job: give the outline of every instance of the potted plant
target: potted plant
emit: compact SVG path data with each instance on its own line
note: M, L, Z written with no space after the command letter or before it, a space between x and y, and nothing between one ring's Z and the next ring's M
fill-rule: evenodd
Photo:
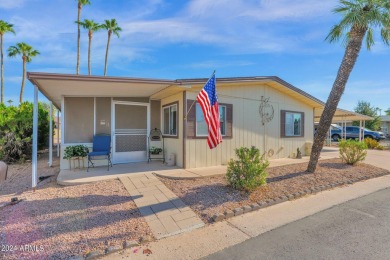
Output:
M73 146L69 146L64 149L64 155L63 159L70 159L76 157L85 157L88 155L89 149L84 145L75 145Z
M83 158L87 156L89 152L89 148L84 145L76 145L72 146L69 146L64 149L64 154L63 159L68 159L69 161L69 166L71 170L71 160L73 160L74 167L75 169L75 160L79 161L78 162L78 168L80 168L80 160L81 160L83 164L83 169L84 167L84 160Z
M150 152L150 154L156 155L160 154L161 151L162 153L162 148L152 146L149 150Z

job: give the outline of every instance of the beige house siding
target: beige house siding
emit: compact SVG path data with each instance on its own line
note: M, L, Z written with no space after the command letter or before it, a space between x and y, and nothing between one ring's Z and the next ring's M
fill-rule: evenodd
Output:
M257 147L271 159L287 157L292 156L298 147L304 153L305 142L313 142L313 108L304 104L300 101L294 99L273 88L266 85L246 86L244 84L240 86L222 86L218 85L218 91L219 103L233 104L233 134L231 139L223 139L223 143L213 150L209 150L206 139L187 139L185 148L186 156L186 168L191 168L212 166L219 165L225 165L230 159L235 157L234 149L244 146L249 147L253 145ZM300 112L304 112L304 137L290 138L281 138L280 110L287 110ZM261 122L259 111L260 101L262 96L269 99L269 103L274 107L274 118L263 126ZM187 99L195 99L198 92L187 92Z
M176 165L183 168L183 111L183 93L179 93L168 97L161 100L161 107L167 104L173 103L174 102L178 102L178 138L168 137L164 137L165 149L165 156L167 161L171 153L176 154ZM163 129L163 123L162 112L160 112L161 117L161 125L160 129Z

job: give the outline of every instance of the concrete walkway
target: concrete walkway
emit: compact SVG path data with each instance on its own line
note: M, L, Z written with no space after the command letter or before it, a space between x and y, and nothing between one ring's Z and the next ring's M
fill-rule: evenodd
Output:
M146 174L129 175L119 177L120 181L122 182L134 201L147 222L152 231L154 236L159 239L188 231L204 226L204 222L187 206L155 176L151 173L144 173Z

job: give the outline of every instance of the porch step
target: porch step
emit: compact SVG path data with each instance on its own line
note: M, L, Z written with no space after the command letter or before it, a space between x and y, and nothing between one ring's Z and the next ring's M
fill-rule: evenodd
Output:
M120 180L133 199L152 231L155 237L159 239L185 232L204 226L204 222L192 211L190 207L186 206L180 198L179 198L151 173L146 173L133 176L129 175L119 177Z

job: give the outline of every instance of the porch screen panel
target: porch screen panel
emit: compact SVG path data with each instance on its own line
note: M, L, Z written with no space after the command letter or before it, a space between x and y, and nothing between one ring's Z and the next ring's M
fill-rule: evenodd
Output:
M64 105L65 115L64 119L65 123L64 128L64 143L88 143L92 142L94 131L94 98L86 97L64 97Z
M120 104L115 104L115 152L119 153L128 152L132 152L147 151L147 106L130 105Z
M97 97L96 100L96 134L111 134L111 98L101 97Z

